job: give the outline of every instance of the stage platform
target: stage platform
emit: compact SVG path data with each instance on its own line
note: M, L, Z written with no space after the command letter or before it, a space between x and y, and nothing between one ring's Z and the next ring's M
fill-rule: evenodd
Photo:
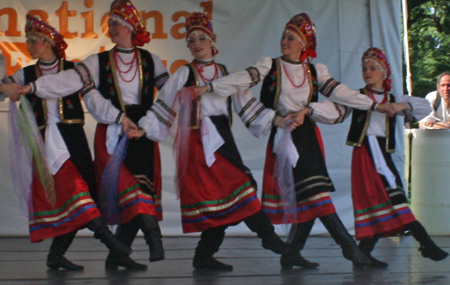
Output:
M340 249L330 237L310 237L302 253L307 259L320 263L317 269L304 269L282 270L279 263L279 256L262 248L260 240L253 237L226 237L221 249L215 256L220 260L234 266L234 270L229 272L196 271L191 264L198 237L164 237L164 244L166 251L166 259L155 263L148 263L148 249L142 237L138 237L133 245L133 257L137 262L145 263L150 267L145 271L131 271L127 270L111 271L105 270L104 261L108 251L97 239L85 237L77 237L65 256L75 263L86 266L84 271L55 271L47 269L45 262L50 240L32 245L27 237L0 237L0 284L151 284L165 285L190 284L207 285L256 284L418 284L450 284L450 258L440 262L436 262L423 258L417 249L419 245L411 236L402 236L382 239L374 252L374 256L389 263L388 269L354 269L352 263L342 257ZM446 250L450 252L450 237L434 237L435 242Z

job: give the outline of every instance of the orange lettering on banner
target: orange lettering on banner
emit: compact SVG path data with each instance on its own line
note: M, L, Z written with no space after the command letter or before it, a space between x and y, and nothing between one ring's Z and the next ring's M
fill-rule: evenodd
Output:
M65 39L72 39L77 37L78 36L78 32L69 32L68 27L68 18L71 17L75 17L77 13L78 12L71 10L70 12L68 9L68 5L67 1L63 1L61 6L55 13L56 16L60 18L59 32L62 34Z
M17 13L14 9L10 8L2 8L4 9L0 9L0 17L4 15L8 15L8 28L5 32L5 36L15 37L19 37L21 35L20 31L17 30ZM4 34L2 32L0 29L0 36Z
M29 14L33 16L39 16L37 17L43 21L48 23L48 15L45 11L41 10L31 10L27 12L29 13L27 14Z
M94 39L98 38L98 36L94 31L94 11L90 11L86 12L82 12L81 15L85 20L85 32L81 34L81 38L90 39ZM90 8L92 8L94 4L93 0L85 0L84 3L85 7Z
M0 49L5 59L5 64L7 68L7 74L8 76L18 71L23 65L21 61L12 62L12 56L11 56L13 52L17 52L24 55L25 58L28 63L31 59L31 58L27 50L27 44L25 43L2 42L0 42L0 43Z
M81 15L85 20L85 32L81 34L81 38L86 39L94 39L98 38L98 36L93 30L93 25L94 11L90 11L86 12L82 12Z
M147 13L144 12L146 11L141 11L140 13L142 17L147 30L150 30L146 23L149 18L153 18L154 20L154 31L152 34L152 39L167 39L167 33L164 33L164 21L162 13L161 13L157 11L151 11Z
M179 12L175 12L172 16L172 21L175 22L179 21L181 19L180 18L184 17L183 21L180 23L174 24L171 28L171 32L170 30L171 36L175 39L183 39L185 36L185 30L184 32L185 23L186 18L188 17L190 13L185 11L177 11ZM183 32L180 32L181 29Z
M81 28L71 33L69 26L69 17L77 17L77 10L69 10L69 0L61 1L60 7L55 11L55 15L59 18L59 32L63 35L65 39L73 39L78 37L78 31L80 31L81 39L99 39L98 34L95 32L97 28L94 18L96 13L101 13L101 11L92 10L95 0L83 0L84 6L89 10L80 13L80 17L84 20L84 32ZM8 75L15 73L22 65L31 60L25 43L15 43L6 41L0 43L0 50L5 58ZM164 29L164 20L165 16L159 11L139 11L146 25L151 18L153 25L149 24L147 29L152 31L152 39L168 39L168 34ZM18 22L24 22L18 19L17 11L13 8L7 7L0 9L0 17L7 16L7 27L0 27L0 36L12 37L22 37L22 28L18 29ZM185 31L184 27L186 19L190 13L186 11L176 11L170 16L173 24L170 29L170 36L176 40L182 40L185 36ZM213 0L205 1L199 3L200 9L212 19L213 5ZM105 12L101 18L100 25L101 32L109 39L108 24L109 12ZM49 14L45 11L37 9L28 10L28 13L39 18L44 22L48 22L49 18ZM180 67L188 63L186 60L177 60L170 64L170 73L172 74ZM99 46L99 52L105 51L105 46ZM164 60L164 66L169 64ZM1 23L5 23L3 18ZM21 52L23 55L18 56Z
M213 7L213 1L207 1L205 2L201 2L200 5L203 9L204 7L204 14L205 12L212 21L213 13L212 15Z

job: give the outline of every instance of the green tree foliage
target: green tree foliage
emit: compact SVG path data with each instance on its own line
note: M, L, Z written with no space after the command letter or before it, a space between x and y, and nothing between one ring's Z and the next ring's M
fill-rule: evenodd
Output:
M445 71L450 71L450 1L440 0L408 0L409 18L409 37L410 47L411 67L413 86L413 95L423 97L429 92L436 90L436 79L439 74Z

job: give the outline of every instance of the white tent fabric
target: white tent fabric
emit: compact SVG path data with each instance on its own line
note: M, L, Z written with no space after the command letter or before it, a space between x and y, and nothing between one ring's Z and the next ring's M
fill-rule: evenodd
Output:
M362 53L370 46L384 48L392 68L393 93L398 94L402 92L401 45L400 22L401 0L266 0L218 0L214 1L180 0L132 0L141 11L159 11L164 20L163 30L167 38L155 38L145 47L165 60L169 67L178 59L192 60L182 38L176 39L173 32L174 24L184 23L184 16L178 18L180 11L203 11L204 7L212 5L214 29L218 36L217 48L220 52L215 60L227 65L230 70L240 70L253 64L261 56L279 57L279 40L285 24L295 14L306 11L315 23L318 41L318 56L313 63L325 63L333 77L353 89L364 86L361 75L360 60ZM349 230L354 230L350 184L350 163L352 147L345 145L349 124L348 120L342 124L329 126L319 125L324 141L327 165L337 191L331 194L339 215ZM75 38L67 40L69 47L67 51L68 59L83 59L90 54L99 52L100 47L111 48L110 40L102 34L99 23L102 16L108 11L110 1L68 1L68 10L76 12L68 21L68 32L78 32ZM0 103L0 236L28 235L27 218L21 216L18 201L13 192L9 164L7 115L9 106L6 101ZM161 224L163 235L181 235L179 203L174 192L174 162L172 156L172 140L168 139L160 145L163 171L163 200L164 220ZM261 183L267 137L259 139L252 137L235 115L233 132L244 161L252 171L259 185ZM55 12L62 7L63 0L12 1L0 0L1 7L10 7L17 11L19 31L24 25L25 12L36 9L47 11L51 25L59 27L59 22ZM5 16L0 16L0 48L6 58L5 42L24 42L23 31L20 37L8 37L5 32L7 26ZM94 28L98 39L82 39L86 16L80 16L88 10L94 12ZM396 155L399 163L399 170L403 172L403 136L401 130L403 124L399 121L398 151ZM243 224L227 229L227 234L246 235L252 234ZM94 119L88 113L85 128L91 144L95 125ZM17 52L10 52L7 63L24 61L24 57ZM313 229L313 234L327 233L319 221ZM154 34L156 22L150 19L146 22L148 30ZM257 98L260 86L252 88ZM278 227L279 234L285 233L285 227Z

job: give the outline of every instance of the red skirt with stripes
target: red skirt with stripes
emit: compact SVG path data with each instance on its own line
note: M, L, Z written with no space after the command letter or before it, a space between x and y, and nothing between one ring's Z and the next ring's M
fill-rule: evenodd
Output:
M200 232L210 228L225 225L238 223L247 217L261 210L261 205L257 195L256 186L251 178L241 170L217 152L215 154L216 161L209 168L206 163L200 133L197 131L192 131L190 136L189 143L188 166L184 174L178 180L180 197L183 233Z
M39 242L46 238L51 238L62 235L81 228L87 223L93 219L101 215L90 195L88 186L73 163L68 159L61 167L57 173L53 176L54 180L56 198L56 202L53 208L47 201L44 189L38 177L35 176L32 183L33 191L32 197L33 205L33 213L30 214L29 223L30 238L31 242Z
M371 238L376 235L385 236L389 236L399 233L405 229L405 225L416 220L409 207L405 198L400 202L393 202L389 196L386 189L389 186L385 186L380 176L377 172L371 155L367 148L366 144L362 143L361 147L355 147L353 151L352 164L352 196L354 209L356 240Z
M139 214L156 215L159 221L162 217L161 204L161 183L154 183L156 195L152 195L143 191L136 177L124 166L122 166L119 176L118 185L118 190L120 214L120 223L126 223L132 220L135 216ZM101 178L109 157L106 145L106 133L108 125L102 124L98 124L96 130L94 144L94 150L95 154L94 165L96 174L98 189L101 189ZM155 176L159 173L160 176L160 165L158 161L154 170ZM155 144L155 154L157 154L159 159L159 151L157 148L157 144ZM156 211L157 207L160 211Z

